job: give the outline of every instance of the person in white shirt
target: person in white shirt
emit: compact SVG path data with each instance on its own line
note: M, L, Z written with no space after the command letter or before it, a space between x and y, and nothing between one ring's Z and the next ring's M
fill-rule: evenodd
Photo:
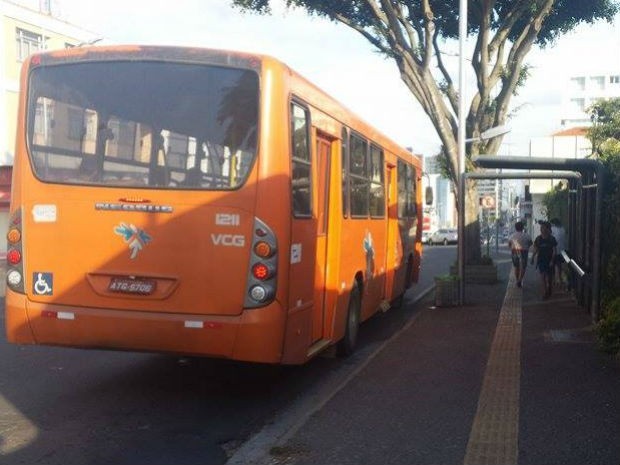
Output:
M509 237L509 246L511 249L512 260L514 268L515 277L518 287L522 287L522 282L527 265L529 249L532 244L531 238L524 230L524 223L520 221L515 223L515 232Z

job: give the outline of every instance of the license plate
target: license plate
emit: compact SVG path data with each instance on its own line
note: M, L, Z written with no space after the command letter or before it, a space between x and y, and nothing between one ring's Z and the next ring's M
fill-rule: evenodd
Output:
M142 279L118 278L112 278L107 289L111 292L142 295L149 295L153 293L156 287L156 283L154 280Z

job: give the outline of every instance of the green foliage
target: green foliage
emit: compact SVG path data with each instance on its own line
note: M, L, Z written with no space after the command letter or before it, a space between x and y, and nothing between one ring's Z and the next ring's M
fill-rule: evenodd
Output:
M556 0L550 14L543 23L536 42L543 46L551 43L559 37L583 23L593 23L601 18L611 22L614 16L620 11L620 6L617 0ZM339 16L347 18L357 25L364 27L371 27L375 20L372 5L382 10L379 0L285 0L287 7L302 7L310 13L336 20ZM516 23L509 30L509 40L513 42L518 39L525 26L529 24L543 5L540 0L521 1L509 0L495 0L493 9L493 13L489 19L491 29L496 30L506 24L508 18L517 17ZM436 29L442 38L458 39L459 2L454 0L433 0L430 4ZM424 28L426 20L424 13L425 0L402 0L394 3L406 8L411 25L415 28ZM483 2L468 0L468 29L470 34L478 34L483 23L484 10L480 7ZM244 10L267 14L271 12L269 0L232 0L232 4Z
M568 224L568 188L562 184L558 184L544 195L543 200L544 211L548 219L558 218L561 222L564 225Z
M602 287L608 301L612 300L616 297L620 297L620 251L618 248L617 241L620 236L620 153L614 154L605 153L603 161L607 169L607 173L604 196L603 208L602 235L602 250L603 260Z
M620 253L617 242L620 235L620 98L597 102L589 109L593 125L588 132L595 153L604 163L607 171L603 204L602 239L602 292L604 297L602 301L602 313L598 328L599 346L606 352L620 354Z
M598 343L600 349L605 352L614 355L620 355L620 297L615 298L604 305L605 313L597 325Z
M594 153L602 159L605 159L611 156L620 154L620 98L615 98L611 99L598 101L589 108L589 112L591 116L592 124L588 131L588 137L591 141Z

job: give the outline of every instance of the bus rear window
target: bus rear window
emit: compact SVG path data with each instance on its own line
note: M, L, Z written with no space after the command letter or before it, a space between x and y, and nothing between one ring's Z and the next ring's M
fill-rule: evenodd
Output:
M56 65L36 68L31 72L28 111L28 139L31 161L36 176L44 182L149 188L225 190L237 188L245 182L256 155L258 118L258 76L254 71L213 66L161 62L108 61Z

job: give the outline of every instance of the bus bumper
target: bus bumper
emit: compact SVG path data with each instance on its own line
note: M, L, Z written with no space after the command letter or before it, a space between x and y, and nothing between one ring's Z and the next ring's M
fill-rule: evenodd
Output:
M7 292L6 307L6 329L8 341L14 343L52 345L85 348L157 352L231 359L265 363L280 363L282 356L285 316L281 306L276 302L262 308L246 310L237 316L187 315L169 313L78 307L30 302L25 295Z

